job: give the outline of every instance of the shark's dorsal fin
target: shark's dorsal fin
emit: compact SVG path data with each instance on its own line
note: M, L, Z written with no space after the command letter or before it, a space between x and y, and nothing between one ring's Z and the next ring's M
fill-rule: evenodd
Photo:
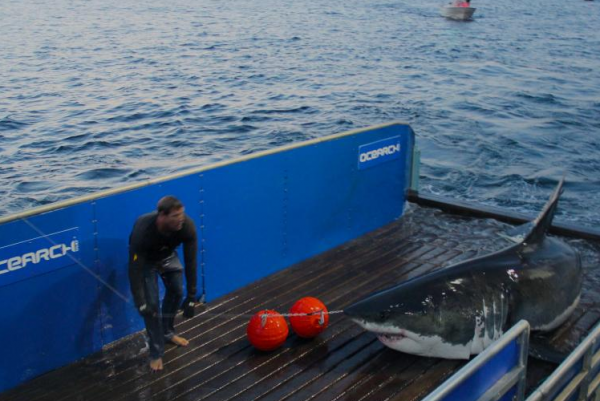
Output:
M541 241L551 225L557 206L559 198L563 191L563 187L565 176L563 175L556 188L553 194L539 215L533 222L533 226L530 232L527 234L523 240L523 244L529 244Z
M504 233L499 233L499 236L509 241L509 242L517 244L523 242L523 240L532 229L534 224L533 220L528 222L512 228Z

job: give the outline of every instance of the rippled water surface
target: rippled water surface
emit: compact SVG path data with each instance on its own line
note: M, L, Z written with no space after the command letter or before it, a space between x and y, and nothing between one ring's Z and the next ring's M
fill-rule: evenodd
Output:
M600 1L531 0L523 2L504 0L472 0L477 10L472 22L455 22L439 17L440 0L371 0L319 1L245 0L101 0L3 0L0 5L0 195L4 201L0 215L291 143L394 120L410 122L422 151L421 190L523 211L538 212L564 170L568 176L561 211L561 219L598 227L600 215Z

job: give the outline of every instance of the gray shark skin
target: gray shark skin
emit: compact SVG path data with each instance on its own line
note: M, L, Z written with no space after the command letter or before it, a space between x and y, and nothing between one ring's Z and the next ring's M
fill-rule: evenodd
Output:
M524 225L531 230L521 237L518 243L495 253L462 262L444 269L412 279L372 295L346 308L344 313L367 330L375 333L383 344L393 349L417 355L453 359L466 359L481 352L519 320L527 320L533 330L550 331L562 324L576 307L580 298L582 283L581 258L577 251L558 239L545 236L551 224L564 181L563 176L552 196L538 217L531 223Z

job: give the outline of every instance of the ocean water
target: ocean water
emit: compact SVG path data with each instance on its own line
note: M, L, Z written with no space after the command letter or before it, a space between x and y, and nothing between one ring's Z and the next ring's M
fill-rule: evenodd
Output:
M422 151L421 191L537 214L563 172L568 176L558 219L598 228L600 218L600 1L512 0L473 0L474 21L460 23L439 17L442 0L370 0L320 1L246 0L3 0L0 4L0 194L3 200L2 215L299 141L396 120L411 123Z

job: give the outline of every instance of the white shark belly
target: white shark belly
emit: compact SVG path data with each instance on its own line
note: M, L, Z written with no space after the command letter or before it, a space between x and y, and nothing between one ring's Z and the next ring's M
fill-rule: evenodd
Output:
M394 350L420 356L453 359L469 359L470 355L470 343L464 344L454 344L443 341L442 337L434 336L428 337L424 336L420 336L413 333L410 337L396 338L383 335L378 335L378 339L386 346Z
M394 350L420 356L453 359L469 359L471 352L471 342L464 344L455 344L447 342L439 336L426 336L403 329L399 329L395 327L370 323L356 319L354 321L366 330L374 333L383 345Z
M553 320L546 324L537 326L532 328L532 330L546 331L550 331L556 328L566 321L578 305L580 299L580 295L578 295L572 304L564 311Z

